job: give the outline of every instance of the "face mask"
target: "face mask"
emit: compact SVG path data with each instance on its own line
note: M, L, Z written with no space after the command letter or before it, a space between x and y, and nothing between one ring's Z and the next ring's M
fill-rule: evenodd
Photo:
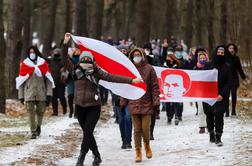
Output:
M183 55L181 51L176 51L175 56L179 59L183 58Z
M205 65L206 64L206 60L201 60L198 62L202 65Z
M36 58L36 54L35 53L31 53L30 52L29 57L31 60L35 60Z
M140 63L142 59L142 57L138 56L137 56L133 58L133 61L136 63Z

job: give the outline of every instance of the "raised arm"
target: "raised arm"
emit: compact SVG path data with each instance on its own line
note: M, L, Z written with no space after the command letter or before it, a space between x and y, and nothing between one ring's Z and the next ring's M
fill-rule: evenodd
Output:
M64 41L62 46L63 60L62 58L63 62L63 63L66 69L71 72L72 71L73 71L75 66L74 65L71 61L68 55L68 43L71 37L70 38L70 33L66 33L64 39Z

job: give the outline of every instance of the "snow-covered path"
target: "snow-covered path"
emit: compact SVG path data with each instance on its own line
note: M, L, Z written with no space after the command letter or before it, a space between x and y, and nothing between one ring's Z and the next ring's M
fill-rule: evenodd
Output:
M225 165L252 165L252 127L251 123L245 123L238 119L234 118L225 118L225 124L223 137L224 147L218 147L214 144L210 144L208 134L198 134L198 127L197 118L195 115L195 110L187 104L184 111L183 118L183 122L178 125L180 126L171 125L167 125L165 112L161 112L161 119L157 121L154 133L155 140L150 143L153 151L153 159L147 159L144 155L144 150L143 153L143 159L142 163L134 163L135 151L133 150L124 150L120 149L121 143L119 129L117 124L115 124L113 119L96 130L96 136L103 161L101 166L132 166L136 165L141 166L166 166L170 165L175 166L188 165L192 166L199 165L214 165L218 166ZM77 159L78 150L74 158L69 158L58 161L58 164L63 166L74 165ZM85 163L87 166L92 164L91 151L86 158Z
M252 165L252 122L245 122L236 118L225 118L225 122L223 138L224 146L222 147L218 147L214 144L210 144L208 134L199 134L198 129L197 116L195 116L195 110L186 103L183 115L183 122L178 126L166 124L166 112L161 112L161 119L157 120L154 134L155 140L150 142L153 152L153 159L147 159L143 149L143 161L137 164L134 162L135 154L134 149L130 150L123 150L120 148L121 144L119 129L118 124L115 124L112 118L106 123L102 123L96 128L95 133L100 152L103 160L101 166L166 166L170 165L174 166L189 165L214 165L218 166L225 165L240 165L244 166L248 165ZM28 143L23 145L9 148L0 149L0 165L8 165L12 162L19 161L26 157L41 153L40 149L35 147L42 145L45 147L58 146L57 150L66 148L55 141L56 137L66 138L63 135L70 131L74 133L70 136L75 138L68 140L76 142L72 144L80 144L80 138L76 139L76 135L80 135L80 130L76 130L76 125L72 125L76 123L76 119L70 119L67 117L57 117L50 122L43 126L43 131L41 137L35 140L29 140ZM56 155L53 157L53 163L60 166L68 166L75 165L79 151L79 147L75 149L76 145L66 158L62 158ZM85 166L91 166L92 160L92 155L89 151L85 161ZM14 165L22 165L22 162L18 162ZM54 152L49 150L48 148L49 154ZM51 158L47 158L47 161L52 160ZM67 142L71 147L71 142ZM42 165L49 165L48 164L40 164Z

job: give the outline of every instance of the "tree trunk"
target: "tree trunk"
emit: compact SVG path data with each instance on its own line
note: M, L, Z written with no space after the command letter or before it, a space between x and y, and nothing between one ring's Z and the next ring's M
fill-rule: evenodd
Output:
M27 49L31 44L32 40L31 27L31 0L23 0L25 1L24 4L25 2L24 9L24 20L23 37L23 47L22 51L21 60L23 60L26 56L25 54Z
M4 77L5 69L5 63L1 63L0 64L0 82L0 113L5 113L6 94L5 93L5 75ZM6 61L5 60L5 46L4 33L3 16L3 0L0 0L0 58L2 62Z
M94 0L91 5L91 10L90 12L91 16L90 18L92 19L90 23L90 37L97 39L101 39L100 38L102 34L103 15L104 5L104 1L102 0Z
M203 6L202 4L202 0L196 0L196 2L195 7L196 5L195 11L196 23L195 21L196 33L196 45L199 46L197 45L201 45L203 44L202 41L202 35L203 25L202 27L203 21L202 10Z
M212 53L213 50L215 46L214 28L213 21L214 23L214 12L215 14L214 10L215 12L214 5L214 0L207 0L205 8L209 7L208 8L207 13L208 16L207 17L208 37L209 52Z
M65 18L65 32L71 32L72 30L72 21L71 17L72 19L71 15L72 17L71 8L72 10L71 0L65 0L66 5L66 9L65 13L66 11Z
M221 8L220 23L220 42L224 44L226 44L227 40L227 5L229 4L226 4L230 1L222 0L221 1Z
M165 36L169 39L172 35L175 35L176 19L176 11L177 1L175 0L167 0L166 3L165 21L165 26L166 32Z
M17 94L15 79L18 75L20 59L22 48L22 39L21 35L23 19L22 18L24 8L23 7L23 0L18 1L16 0L9 0L8 13L9 21L8 19L7 32L7 38L6 61L5 65L6 73L6 90L7 98L17 98Z
M87 30L87 0L76 0L76 6L75 4L76 10L75 25L75 29L74 31L76 35L82 36L86 36L88 35Z
M54 30L55 24L56 12L57 8L58 0L52 0L54 1L49 0L45 0L45 1L43 5L43 17L46 19L44 23L43 30L44 28L42 39L43 49L43 53L45 56L49 56L52 48L51 49L52 40L53 42Z
M190 47L192 43L193 31L193 19L192 15L194 8L193 0L189 0L187 3L187 7L186 18L185 23L186 21L185 30L185 43L188 44L189 48Z
M137 24L136 33L137 31L136 37L137 45L141 47L142 47L144 43L148 42L150 39L151 17L151 0L138 0L136 6L138 6L138 8L136 8L136 26Z

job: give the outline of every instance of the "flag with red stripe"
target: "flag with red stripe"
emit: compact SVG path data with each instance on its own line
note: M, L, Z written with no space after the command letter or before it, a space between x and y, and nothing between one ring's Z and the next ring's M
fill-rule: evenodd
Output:
M140 74L132 62L122 53L114 47L104 42L97 40L89 38L71 35L71 36L73 40L79 47L81 51L90 51L94 57L95 60L99 67L100 67L105 71L111 74L119 75L134 78L141 78ZM132 84L114 83L108 82L100 79L99 84L110 90L114 93L125 98L130 99L134 99L132 100L138 99L144 95L146 91L146 85L144 82L139 84Z
M191 101L189 102L196 101L200 101L208 103L212 106L216 101L218 94L218 84L217 80L218 72L216 69L208 70L188 70L172 69L160 67L154 67L158 77L160 89L160 97L161 101L166 102L176 102Z

